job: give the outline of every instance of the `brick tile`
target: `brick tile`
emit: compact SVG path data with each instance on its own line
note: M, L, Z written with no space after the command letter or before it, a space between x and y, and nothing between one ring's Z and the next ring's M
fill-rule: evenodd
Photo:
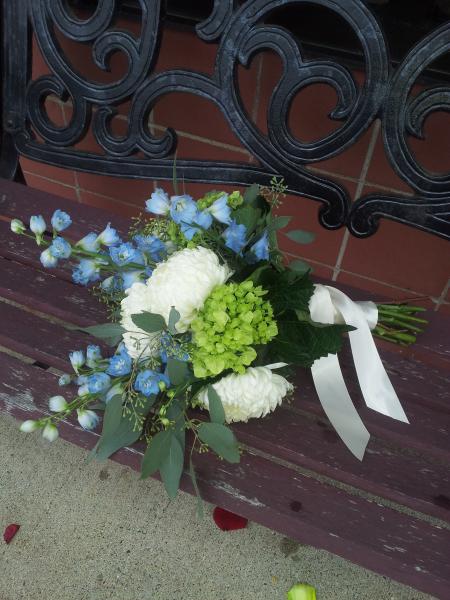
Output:
M439 306L438 311L439 312L442 314L444 314L450 316L450 302L444 302Z
M405 181L399 177L390 163L385 151L381 132L376 142L372 159L367 174L367 182L384 186L403 192L412 193L412 190Z
M71 200L77 201L78 200L75 188L63 185L55 181L48 180L33 174L25 174L26 183L31 187ZM64 208L63 203L61 208Z
M34 161L24 157L20 157L20 163L23 171L33 175L44 177L53 181L66 184L71 186L75 186L75 180L73 171Z
M364 239L350 238L348 244L342 264L342 269L402 288L414 290L423 294L438 297L441 293L448 279L450 271L450 255L448 251L448 242L438 237L395 222L384 219L380 222L379 230L371 237ZM372 188L365 188L364 193L372 192Z
M144 207L145 200L149 197L153 190L153 180L128 179L80 172L77 174L80 187L85 190L131 204Z
M316 262L310 259L303 259L302 257L298 257L294 255L285 255L286 260L284 264L288 264L298 258L302 259L306 263L310 266L313 279L318 278L326 280L331 281L333 270L332 265L325 265Z
M82 189L81 194L81 202L107 211L113 222L113 215L118 215L128 217L133 217L138 215L143 212L143 208L133 205L120 202L112 198L108 198Z

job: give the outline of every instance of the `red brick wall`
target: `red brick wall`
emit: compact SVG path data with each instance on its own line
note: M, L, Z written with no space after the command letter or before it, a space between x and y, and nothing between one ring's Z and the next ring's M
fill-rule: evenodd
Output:
M317 214L319 203L294 196L285 198L280 213L294 215L297 227L314 231L317 235L315 243L302 247L289 242L284 247L290 255L307 259L318 275L397 299L415 296L426 297L422 304L450 313L450 294L449 290L450 256L448 243L436 237L393 222L383 221L374 237L362 240L350 236L345 230L327 231L318 225ZM179 132L178 157L217 160L249 161L253 159L230 130L219 110L204 100L189 94L172 94L159 101L150 118L155 133L162 132L168 124ZM81 202L108 209L112 214L135 215L141 211L145 200L157 184L170 189L170 182L133 181L69 171L22 159L22 165L28 185ZM314 164L310 170L333 179L347 188L353 200L372 191L407 194L412 192L397 176L389 165L384 152L378 122L355 145L335 158ZM308 88L296 97L289 122L295 136L307 141L321 138L339 125L327 116L336 103L336 95L332 87L317 85ZM266 131L266 111L271 92L281 73L281 64L276 54L267 53L256 56L249 69L239 68L240 89L247 110L262 131ZM165 29L157 70L182 67L212 73L216 46L206 44L192 34ZM427 141L413 141L412 146L417 157L426 168L440 172L450 172L450 114L442 112L432 115L426 122ZM112 75L101 72L93 65L89 47L64 41L67 53L80 72L97 80L113 79L127 67L119 55L113 58ZM71 115L71 102L64 104L55 98L47 100L49 117L59 124L67 123ZM39 53L34 52L33 78L47 72L48 68ZM114 122L118 132L125 126L128 106L124 104ZM92 151L100 151L91 133L79 146ZM187 192L196 197L211 186L186 184ZM356 77L361 80L363 75L357 72Z

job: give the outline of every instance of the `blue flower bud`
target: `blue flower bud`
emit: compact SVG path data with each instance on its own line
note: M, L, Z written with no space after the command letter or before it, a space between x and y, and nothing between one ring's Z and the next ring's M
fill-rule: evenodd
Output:
M225 245L234 252L238 254L240 253L247 243L246 238L246 227L242 224L238 224L234 221L232 221L222 234L225 240Z
M166 215L169 211L170 205L168 196L166 192L161 188L157 188L151 195L150 199L146 200L146 210L154 214L161 215Z
M51 253L49 248L46 248L40 255L40 261L42 265L46 268L55 268L58 262L58 259Z
M100 278L99 269L99 265L97 261L93 259L82 259L79 264L72 272L72 278L75 283L83 285L87 285L88 283L96 281Z
M100 247L100 242L96 233L91 232L77 242L76 246L88 252L97 252Z
M269 260L269 250L268 233L266 229L262 236L256 243L251 246L250 251L256 258L258 261Z
M210 206L208 210L213 216L216 220L222 223L227 224L231 223L231 211L230 207L227 202L228 200L228 195L225 193L219 198Z
M51 223L53 228L56 232L61 232L67 228L71 225L72 221L69 215L65 212L59 209L57 209L53 214L51 219Z
M49 403L48 401L50 411L55 412L61 412L66 410L68 406L68 405L64 397L60 395L56 395L58 396L53 396L49 399Z
M38 236L40 236L45 232L46 228L46 224L44 218L40 215L38 216L32 216L30 219L30 228L33 233Z
M72 250L70 243L65 240L65 239L61 237L56 237L49 248L50 253L57 259L66 259L70 257Z
M57 427L53 424L51 423L47 423L44 428L42 434L44 438L45 439L50 442L54 441L58 438L59 434Z
M110 223L108 223L107 227L101 232L97 238L97 241L106 246L112 246L120 243L121 240L117 232L114 228L110 227Z
M97 362L102 359L100 347L97 345L90 345L87 347L86 356L86 362L87 366L92 367L90 368L95 367Z
M132 271L127 271L122 273L121 275L123 282L123 289L125 290L131 287L134 283L139 282L142 280L142 271L134 270Z

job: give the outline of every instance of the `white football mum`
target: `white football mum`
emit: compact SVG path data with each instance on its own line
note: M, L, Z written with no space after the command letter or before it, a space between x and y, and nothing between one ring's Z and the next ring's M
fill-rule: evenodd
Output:
M230 423L240 421L247 422L249 418L259 418L265 416L276 408L287 394L293 390L293 385L280 375L273 373L272 369L282 365L270 365L272 366L249 367L244 374L230 374L212 385L220 397L224 408L226 421ZM207 389L205 388L199 393L199 400L204 406L208 407Z
M131 357L148 356L152 354L152 344L148 342L148 335L134 325L131 316L142 312L150 312L162 315L167 323L172 305L181 315L176 327L179 332L185 332L196 315L196 311L202 308L205 301L215 287L226 282L232 273L227 265L221 265L215 253L208 249L199 246L192 249L187 248L173 254L165 262L158 264L153 273L146 283L135 282L126 292L127 296L122 300L121 307L122 318L121 323L126 331L123 336L124 342Z

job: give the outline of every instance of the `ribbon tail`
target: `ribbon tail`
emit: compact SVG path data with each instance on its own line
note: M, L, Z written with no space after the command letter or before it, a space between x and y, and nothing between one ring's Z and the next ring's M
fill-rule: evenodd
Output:
M344 380L337 356L330 354L327 356L319 359L314 362L311 369L314 382L321 404L328 418L342 440L355 457L362 461L370 435L359 415L351 399Z
M347 324L354 326L356 330L349 332L349 336L355 368L362 393L367 406L380 413L403 422L409 422L397 395L383 365L374 341L365 315L362 309L342 292L334 288L328 288L334 305Z

